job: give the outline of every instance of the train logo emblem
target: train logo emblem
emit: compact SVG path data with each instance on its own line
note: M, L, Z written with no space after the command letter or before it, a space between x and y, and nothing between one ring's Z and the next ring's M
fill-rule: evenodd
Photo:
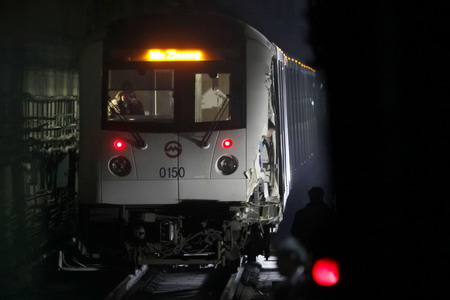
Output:
M176 141L169 141L164 147L165 154L169 157L171 158L175 158L179 156L180 155L182 151L182 147L180 143Z

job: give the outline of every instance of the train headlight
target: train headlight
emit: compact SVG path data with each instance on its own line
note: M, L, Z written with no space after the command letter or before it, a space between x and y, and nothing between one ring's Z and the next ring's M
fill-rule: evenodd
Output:
M126 157L122 156L116 156L111 159L109 163L109 168L112 173L118 176L122 177L128 175L131 171L131 164L129 160Z
M224 175L229 175L233 173L237 170L238 166L238 162L237 158L231 155L224 155L219 158L219 159L217 163L217 167L220 172Z

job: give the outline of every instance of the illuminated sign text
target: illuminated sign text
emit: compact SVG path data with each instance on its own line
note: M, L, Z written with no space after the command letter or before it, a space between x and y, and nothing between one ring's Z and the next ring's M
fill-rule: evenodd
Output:
M148 53L148 60L151 61L198 61L202 60L202 51L194 50L188 50L184 51L172 49L165 50L151 49Z

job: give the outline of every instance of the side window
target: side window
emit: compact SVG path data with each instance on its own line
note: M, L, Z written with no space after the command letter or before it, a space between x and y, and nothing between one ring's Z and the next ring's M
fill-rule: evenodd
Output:
M224 121L231 120L230 110L228 98L230 93L230 73L219 73L215 74L202 73L198 74L195 74L195 123L214 121L215 117L220 117L219 120ZM222 108L223 112L221 116L220 116L219 112Z

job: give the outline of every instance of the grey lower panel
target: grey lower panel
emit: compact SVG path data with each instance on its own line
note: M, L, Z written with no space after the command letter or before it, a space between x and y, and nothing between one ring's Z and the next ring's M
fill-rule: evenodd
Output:
M187 200L205 200L230 201L241 202L246 201L246 179L195 179L191 180L182 180L178 181L174 180L124 181L102 181L102 203L107 204L143 205L170 204L175 204L180 203L178 199Z
M102 203L107 204L143 205L152 204L174 204L178 203L178 185L176 180L153 180L149 181L102 181Z
M190 180L179 180L179 193L180 199L187 200L206 200L231 201L242 202L246 201L246 179L194 179Z

